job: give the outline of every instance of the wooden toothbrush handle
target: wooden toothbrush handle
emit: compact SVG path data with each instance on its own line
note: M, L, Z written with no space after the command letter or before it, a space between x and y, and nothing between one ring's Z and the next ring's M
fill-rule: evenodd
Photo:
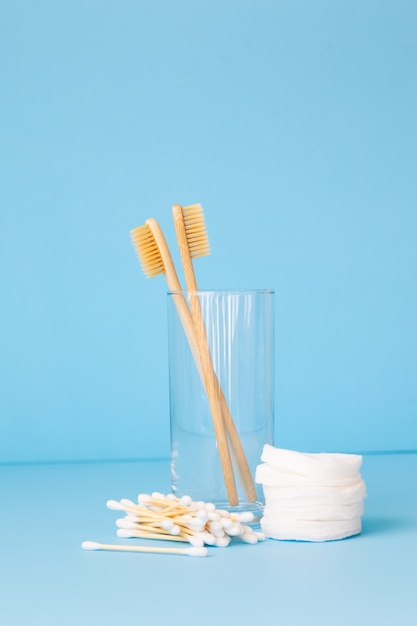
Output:
M204 322L199 300L197 294L190 293L190 302L200 350L200 356L203 351L204 359L204 365L211 380L215 402L219 407L233 455L238 476L248 502L255 502L257 496L252 476L242 443L221 386L214 369L209 348Z
M213 394L212 402L220 403L220 413L224 423L234 459L237 472L248 502L256 502L256 492L252 476L243 447L228 405L213 366L203 319L199 298L196 292L198 291L195 275L184 225L181 205L174 205L173 210L174 223L188 291L193 320L196 331L200 355L204 363L203 367L204 375L209 377L208 382L211 389L210 394Z
M218 387L221 410L230 444L233 458L239 479L248 502L255 502L257 498L256 491L252 475L243 446L234 421L230 412L229 407L223 392L219 383Z
M208 397L219 455L223 473L227 495L230 504L235 507L238 503L238 498L228 443L221 412L216 393L216 383L213 370L210 366L211 361L209 352L201 348L193 318L182 291L169 248L158 222L151 217L146 222L151 230L156 242L164 264L165 274L168 286L173 293L174 301L179 315L197 367Z
M172 295L186 335L191 350L199 372L201 372L200 360L194 326L190 311L187 303L182 291L183 291L176 271L172 256L163 233L157 221L153 218L149 218L146 222L150 229L156 242L157 246L163 262L165 276L168 287L171 292L179 292Z
M221 407L219 400L219 393L220 385L212 366L211 357L207 343L204 339L205 333L203 319L195 315L193 319L196 332L204 384L206 389L214 426L220 459L223 471L226 489L230 505L235 506L239 503L228 442Z
M218 451L223 473L227 495L230 505L235 506L238 504L238 498L229 448L222 415L221 403L218 402L218 397L220 387L211 364L211 360L207 344L199 340L199 331L198 326L194 322L186 301L182 293L173 293L173 297L198 370L204 386L208 399L213 422Z

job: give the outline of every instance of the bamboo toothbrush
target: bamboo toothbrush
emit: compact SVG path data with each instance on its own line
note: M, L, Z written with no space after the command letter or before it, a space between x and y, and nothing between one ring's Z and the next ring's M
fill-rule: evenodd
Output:
M176 203L172 210L179 248L183 266L187 289L190 293L189 297L193 320L195 325L200 354L204 367L213 370L202 313L198 297L195 293L198 289L192 259L197 257L209 255L210 249L202 206L198 204L184 207ZM215 392L218 396L225 425L234 457L239 478L249 502L254 502L256 498L256 491L251 473L241 441L219 382L217 381Z
M192 317L185 298L181 293L172 294L193 355L207 394L210 406L221 465L222 469L228 498L230 505L234 506L238 505L238 498L228 443L220 408L215 396L216 382L213 370L204 366L200 360L201 356ZM170 290L174 292L182 290L175 268L170 251L158 222L151 217L145 224L131 231L132 240L140 260L145 275L151 277L164 273Z

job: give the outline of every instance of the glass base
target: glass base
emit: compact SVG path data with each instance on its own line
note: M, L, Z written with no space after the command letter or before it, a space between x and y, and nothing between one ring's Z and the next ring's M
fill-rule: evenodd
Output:
M254 520L250 523L246 524L250 526L258 524L263 515L264 509L264 503L257 501L250 503L245 501L239 502L239 504L235 506L231 506L227 501L225 502L214 502L216 509L220 509L228 511L230 513L235 513L237 514L249 512L254 515Z

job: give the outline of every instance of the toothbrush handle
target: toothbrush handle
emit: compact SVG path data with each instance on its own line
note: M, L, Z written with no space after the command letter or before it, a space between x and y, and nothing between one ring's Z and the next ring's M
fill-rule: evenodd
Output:
M195 274L191 258L183 220L182 209L181 205L175 205L173 209L174 223L188 291L190 292L189 296L193 322L196 332L199 351L203 366L203 371L211 401L212 411L221 415L215 419L221 419L223 424L226 428L228 440L230 444L238 475L248 501L253 503L256 499L256 492L251 473L242 444L223 392L213 366L198 295L192 292L198 292Z

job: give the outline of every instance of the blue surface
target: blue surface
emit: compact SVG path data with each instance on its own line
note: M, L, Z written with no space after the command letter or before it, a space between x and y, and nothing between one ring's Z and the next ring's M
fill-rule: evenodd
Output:
M129 230L152 216L159 219L173 245L172 203L203 203L213 255L195 262L201 288L270 287L277 291L277 336L276 435L280 446L310 451L417 450L417 293L416 289L417 161L416 3L411 0L365 0L361 2L291 1L95 0L16 0L2 3L0 26L0 199L1 207L0 256L1 305L0 310L0 462L167 457L169 444L165 284L162 278L145 281L129 240Z
M85 552L79 547L82 541L127 542L116 538L114 521L118 515L105 507L108 498L136 497L138 492L169 491L169 464L165 462L0 466L1 538L0 623L5 626L36 626L132 623L207 625L215 623L252 624L282 623L290 626L304 624L331 626L413 624L417 622L417 454L364 456L362 471L368 490L362 535L344 541L324 543L280 542L270 540L254 546L234 544L225 549L211 548L209 557L201 559L177 556L99 552Z

